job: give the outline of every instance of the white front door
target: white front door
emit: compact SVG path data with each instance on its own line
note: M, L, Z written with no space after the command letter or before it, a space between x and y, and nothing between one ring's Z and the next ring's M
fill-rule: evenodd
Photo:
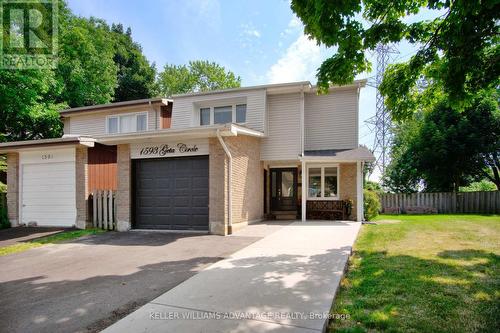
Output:
M76 217L75 178L75 161L31 164L26 164L22 165L22 174L20 199L21 201L21 215L22 223L36 222L38 226L62 226L69 227L75 225Z

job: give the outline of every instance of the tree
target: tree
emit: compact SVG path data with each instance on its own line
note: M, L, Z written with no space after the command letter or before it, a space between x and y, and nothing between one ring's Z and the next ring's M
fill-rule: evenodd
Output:
M424 110L421 115L405 123L396 132L393 159L385 175L385 183L391 190L399 192L410 192L416 190L417 186L423 181L426 191L458 191L460 186L466 186L475 181L487 178L493 182L500 189L499 167L500 137L500 111L496 92L491 91L487 94L482 93L473 100L470 107L466 108L462 111L449 105L446 99L442 99L434 103L430 110Z
M241 78L223 67L214 62L204 61L190 61L188 65L165 65L164 70L159 75L159 79L158 83L160 91L163 96L169 97L175 94L194 92L215 90L240 87L241 83Z
M61 21L62 28L59 37L60 41L58 66L56 71L58 79L63 85L62 93L55 97L61 102L65 102L71 107L83 106L106 103L112 101L117 83L117 67L114 61L114 46L111 40L109 28L104 21L94 18L88 19L75 17L71 15L67 19Z
M365 51L374 49L378 43L388 44L406 41L418 47L418 51L407 62L390 66L384 78L381 90L385 96L387 105L395 119L409 118L415 109L416 98L422 91L417 90L417 82L423 73L432 66L432 70L426 73L431 83L438 82L451 102L462 107L470 106L476 95L476 92L498 86L500 74L500 49L497 23L500 17L500 3L496 0L471 1L463 0L434 0L430 1L416 0L348 0L344 1L318 0L292 0L291 7L305 25L305 33L327 47L336 47L336 54L324 61L318 71L318 84L322 91L326 91L330 84L347 84L352 82L355 76L371 69L371 65L366 56ZM438 11L443 14L432 20L422 20L408 23L407 17L418 13L424 8L433 11Z
M118 69L117 78L117 86L114 95L114 102L133 100L136 99L150 98L156 95L157 91L155 83L156 75L156 69L154 64L150 65L149 62L142 52L142 48L138 43L134 42L131 36L132 33L130 27L124 32L122 24L113 24L111 28L112 36L114 40L114 55L113 60Z

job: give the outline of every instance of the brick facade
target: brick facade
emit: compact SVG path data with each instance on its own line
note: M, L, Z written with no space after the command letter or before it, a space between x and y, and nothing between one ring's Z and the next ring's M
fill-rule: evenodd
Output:
M250 223L261 220L263 216L263 165L260 159L260 139L245 136L227 137L224 140L233 157L232 174L232 232ZM209 161L210 175L209 202L210 207L209 215L210 233L224 235L229 234L228 225L228 198L228 159L217 138L211 138L209 142Z
M117 146L117 176L118 174L116 200L117 210L116 214L117 221L117 231L126 231L131 229L131 169L130 146L129 144L122 144Z
M88 148L83 146L79 146L75 148L76 160L75 171L76 177L75 181L76 201L76 208L77 214L76 223L76 227L80 229L85 229L88 221L88 197L89 193L88 186Z
M357 214L356 210L357 204L357 190L356 183L357 179L356 175L357 169L356 163L341 163L339 167L340 168L339 173L340 178L339 183L340 199L345 200L350 199L353 203L350 217L348 218L351 220L357 220Z
M16 226L20 224L19 217L19 157L19 153L8 153L7 156L7 206L8 218L10 222L11 226Z

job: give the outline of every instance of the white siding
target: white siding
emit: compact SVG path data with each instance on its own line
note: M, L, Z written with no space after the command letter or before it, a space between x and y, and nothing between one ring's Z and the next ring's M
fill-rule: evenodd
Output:
M301 152L300 127L300 93L291 94L271 95L267 96L268 106L268 137L262 140L261 151L261 160L296 160Z
M332 90L328 95L305 94L305 137L304 150L345 149L356 148L358 145L358 112L357 107L358 101L356 88Z
M67 130L65 125L64 134L80 135L99 136L106 135L106 117L110 115L143 112L148 112L148 130L154 130L158 128L159 120L160 116L159 111L159 107L155 105L154 110L148 106L141 107L136 107L122 108L105 112L91 112L87 114L84 112L80 114L70 115L69 125Z
M264 125L266 102L266 92L263 88L259 90L254 90L235 92L194 96L190 96L174 98L172 116L172 128L187 128L199 125L198 113L196 104L199 103L206 105L223 103L224 100L230 101L231 99L236 100L241 100L247 104L247 120L245 126L260 131L264 131Z

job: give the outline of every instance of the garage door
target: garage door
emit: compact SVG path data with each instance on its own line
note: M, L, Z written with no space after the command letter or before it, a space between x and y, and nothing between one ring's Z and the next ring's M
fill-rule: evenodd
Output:
M135 160L135 202L134 206L135 214L135 227L149 229L194 230L208 230L208 224L209 164L207 156L198 156L194 157L171 158L159 159Z
M40 226L74 226L76 218L75 177L75 162L59 162L60 163L24 164L22 167L21 218L23 223L35 222Z

